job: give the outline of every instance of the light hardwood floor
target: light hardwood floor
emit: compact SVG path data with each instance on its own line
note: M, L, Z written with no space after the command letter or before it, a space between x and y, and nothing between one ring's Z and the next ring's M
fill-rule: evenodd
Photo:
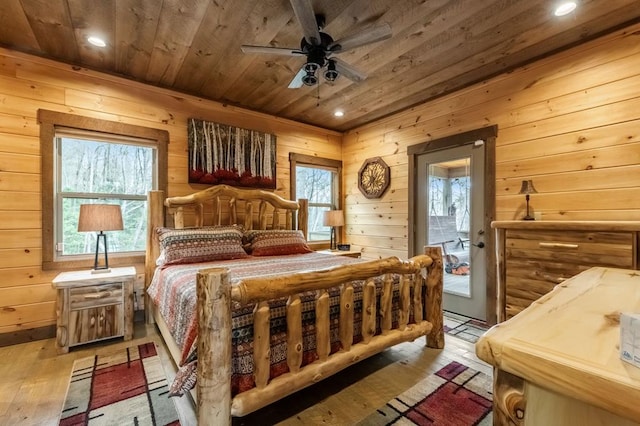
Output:
M454 360L461 361L475 369L491 375L491 368L476 357L473 344L447 335L445 349L436 350L425 347L423 338L391 348L313 386L299 392L246 417L234 420L235 425L273 424L294 425L324 424L349 425L362 419L392 398L410 387L422 378ZM57 424L74 360L93 355L106 345L125 347L151 340L164 349L164 345L154 326L136 323L134 340L125 342L119 339L72 348L69 354L57 355L54 338L0 348L0 425L53 425ZM178 400L183 425L195 424L191 402L184 397ZM164 350L161 354L169 379L174 376L175 368Z

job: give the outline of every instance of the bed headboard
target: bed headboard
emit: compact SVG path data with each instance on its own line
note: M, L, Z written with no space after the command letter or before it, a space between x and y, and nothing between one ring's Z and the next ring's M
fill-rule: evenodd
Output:
M296 201L288 200L274 193L262 190L237 188L225 185L217 185L189 195L165 198L163 191L150 191L148 200L147 249L145 259L145 288L149 285L160 250L157 235L154 229L164 226L178 228L189 226L240 224L246 229L300 229L307 239L308 200L303 199Z

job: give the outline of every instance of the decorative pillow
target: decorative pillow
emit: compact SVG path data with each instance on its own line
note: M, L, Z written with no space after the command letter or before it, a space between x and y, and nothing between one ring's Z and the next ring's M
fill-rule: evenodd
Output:
M252 256L266 256L295 254L312 252L307 243L302 232L298 230L251 230L244 233L245 248Z
M242 228L234 225L228 226L217 226L197 228L172 229L168 228L157 228L161 252L157 262L160 265L195 263L217 260L228 260L249 257L242 247Z

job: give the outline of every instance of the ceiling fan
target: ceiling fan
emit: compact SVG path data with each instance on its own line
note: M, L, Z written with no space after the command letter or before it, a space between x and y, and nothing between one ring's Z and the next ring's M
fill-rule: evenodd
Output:
M392 34L390 25L386 23L343 38L336 41L329 35L321 31L325 23L324 15L315 14L310 0L290 0L294 13L302 28L304 36L301 40L300 48L285 48L262 46L242 45L241 50L245 53L270 54L289 56L306 56L306 62L289 84L288 88L298 88L303 85L312 86L318 83L318 77L316 73L325 68L323 75L327 81L334 81L341 75L355 82L359 82L366 79L367 75L334 56L335 55L361 46L390 38Z

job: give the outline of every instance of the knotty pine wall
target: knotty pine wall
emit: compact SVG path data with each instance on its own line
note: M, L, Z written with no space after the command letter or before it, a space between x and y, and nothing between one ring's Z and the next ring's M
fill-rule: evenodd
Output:
M168 196L183 195L206 187L188 184L187 167L187 118L194 117L271 133L277 135L277 193L289 199L289 153L294 152L341 160L341 134L294 122L152 87L84 69L75 70L69 66L0 48L0 335L55 325L55 294L50 283L57 272L41 270L41 211L39 126L36 119L37 109L45 109L166 130L171 134L168 152ZM141 273L144 265L136 265Z
M522 68L346 133L343 139L343 163L346 191L346 239L367 258L385 257L389 255L406 256L408 252L408 146L486 126L497 125L496 160L496 220L521 219L525 206L524 195L517 195L522 179L532 179L539 193L531 195L531 208L547 220L640 220L640 25L636 25ZM380 155L391 168L391 186L380 200L367 200L357 189L357 173L365 158Z

